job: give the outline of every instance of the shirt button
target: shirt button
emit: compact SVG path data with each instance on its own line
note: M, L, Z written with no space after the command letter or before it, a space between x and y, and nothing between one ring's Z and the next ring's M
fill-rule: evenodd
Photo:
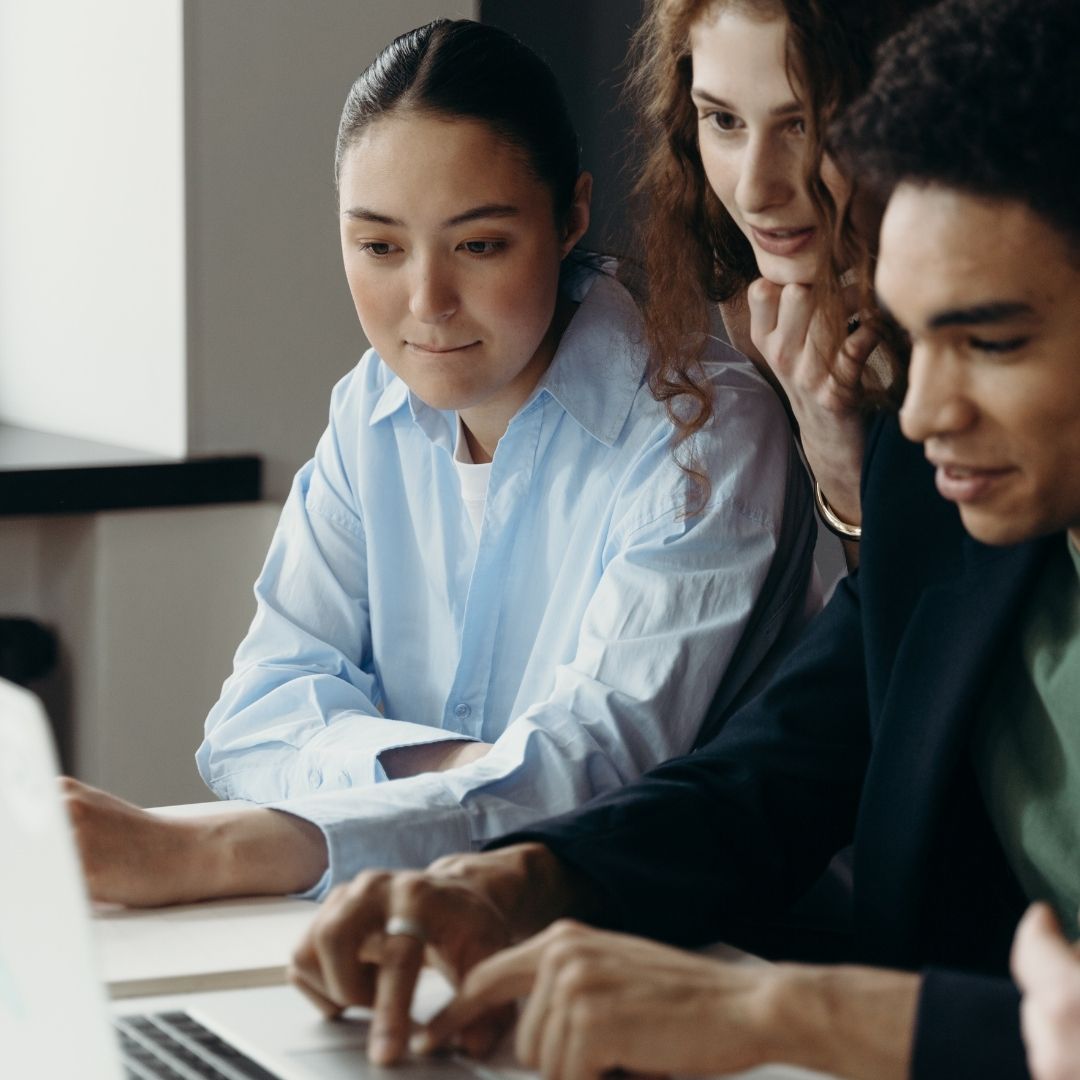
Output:
M471 715L472 709L467 703L459 703L454 708L454 714L460 719L466 719Z

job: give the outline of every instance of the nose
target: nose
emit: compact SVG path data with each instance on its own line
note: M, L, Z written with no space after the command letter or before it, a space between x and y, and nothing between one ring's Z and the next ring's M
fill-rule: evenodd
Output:
M436 259L421 259L416 265L410 291L410 312L421 323L437 323L445 321L455 313L459 305L458 293L451 271Z
M752 220L754 216L787 203L795 193L801 180L799 169L800 163L791 152L768 134L752 136L747 142L740 165L739 175L735 191L735 199L741 213Z
M970 397L966 391L962 361L943 350L932 350L917 342L912 349L908 373L908 385L900 412L900 426L905 436L912 441L923 443L932 438L940 438L961 433L973 425L976 419L976 411Z

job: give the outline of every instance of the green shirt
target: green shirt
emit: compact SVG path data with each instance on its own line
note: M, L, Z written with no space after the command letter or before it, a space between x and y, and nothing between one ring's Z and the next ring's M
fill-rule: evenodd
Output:
M1069 540L1049 558L1023 611L1017 635L1007 648L980 711L973 752L974 764L989 814L1010 864L1029 898L1046 900L1054 906L1068 935L1079 937L1080 883L1080 552Z

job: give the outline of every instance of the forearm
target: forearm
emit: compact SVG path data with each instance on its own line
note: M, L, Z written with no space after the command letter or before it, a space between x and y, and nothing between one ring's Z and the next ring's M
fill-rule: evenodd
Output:
M466 765L483 757L491 747L490 743L467 740L457 740L398 747L382 752L379 756L379 761L389 779L399 779L431 772L439 772Z
M269 809L256 809L222 814L176 823L187 832L180 864L181 874L179 891L190 895L179 895L176 901L250 895L277 895L305 892L317 882L327 867L327 852L322 833L316 826L294 815Z
M785 965L779 969L770 997L768 1031L775 1034L775 1043L765 1040L763 1061L778 1060L854 1080L905 1080L910 1074L913 1035L920 984L919 976L895 971L854 966L812 967ZM779 1054L769 1056L773 1046Z

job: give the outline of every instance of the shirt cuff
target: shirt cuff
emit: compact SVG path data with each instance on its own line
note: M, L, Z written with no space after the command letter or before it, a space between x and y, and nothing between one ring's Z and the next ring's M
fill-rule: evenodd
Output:
M269 808L292 814L320 828L327 847L328 868L318 882L299 897L321 900L332 887L352 878L365 869L420 869L442 855L472 850L472 837L467 814L436 774L426 774L365 788L319 793L274 804Z
M958 1080L969 1077L984 1080L1026 1080L1029 1076L1021 1034L1019 1013L1020 995L1016 985L1006 978L930 968L924 973L917 1011L911 1070L912 1080Z

